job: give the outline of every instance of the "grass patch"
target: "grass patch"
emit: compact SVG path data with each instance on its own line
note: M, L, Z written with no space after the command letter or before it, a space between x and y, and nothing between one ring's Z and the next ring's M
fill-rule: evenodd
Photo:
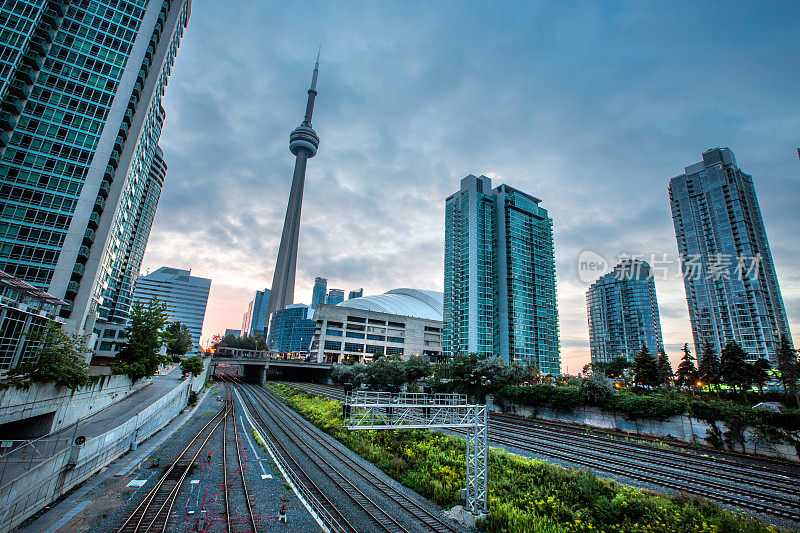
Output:
M490 516L484 527L487 531L504 533L605 531L630 533L659 532L687 533L691 532L754 533L783 531L739 514L723 510L709 501L683 495L669 496L625 486L610 480L598 478L591 472L567 469L539 460L521 457L493 448L490 453ZM280 384L270 383L269 387L281 396L284 402L314 424L403 484L445 508L460 503L459 492L465 482L465 463L466 443L463 439L426 430L374 431L347 431L343 426L341 404Z

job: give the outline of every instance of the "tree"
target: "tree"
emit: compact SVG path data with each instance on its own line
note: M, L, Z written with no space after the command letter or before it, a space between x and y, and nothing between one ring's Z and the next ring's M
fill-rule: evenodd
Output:
M695 360L688 347L688 343L685 343L683 349L683 355L676 373L676 383L678 387L690 386L693 396L698 376L698 372L694 362Z
M642 349L635 355L633 363L634 379L636 383L645 386L657 386L659 383L659 373L658 364L656 358L651 354L646 346L642 346Z
M405 379L409 384L426 377L430 376L432 371L430 361L427 356L416 355L410 357L405 363Z
M124 331L127 341L111 366L113 372L117 374L126 374L134 381L144 377L153 376L157 371L159 366L166 361L166 357L161 356L159 352L165 341L165 335L164 328L168 320L166 312L166 306L152 298L146 305L136 302L131 309L130 323Z
M369 387L375 390L386 390L391 385L399 388L405 381L405 370L403 360L398 356L382 356L366 365L365 372L365 381Z
M800 376L800 364L798 361L798 351L793 348L786 335L781 335L780 344L776 356L777 368L779 372L784 391L784 393L791 393L797 395L797 387ZM800 406L800 399L797 404Z
M719 364L719 360L716 352L713 346L707 341L703 349L702 355L700 359L698 369L699 379L704 383L710 386L716 385L718 394L719 390L720 375Z
M351 383L354 385L358 386L366 380L366 365L363 363L356 363L352 364L344 363L335 365L332 368L330 376L333 381L338 384Z
M198 356L195 356L182 359L180 364L182 372L186 374L191 374L194 376L198 376L202 373L204 369L204 365L202 359Z
M166 334L168 335L167 352L170 355L185 355L192 347L192 338L191 333L186 325L178 321L169 323L166 329Z
M722 352L719 366L720 376L724 382L735 390L737 385L744 393L751 383L752 374L751 365L746 362L746 353L737 342L728 342Z
M591 376L582 380L579 387L579 392L584 401L590 405L604 405L606 401L614 395L614 388L608 377L604 374L600 372L593 372Z
M662 345L659 350L657 361L658 382L662 386L669 388L671 382L673 378L673 373L671 365Z
M35 347L33 354L9 372L9 376L19 380L30 380L36 382L51 382L61 386L66 386L74 390L89 383L88 365L86 363L87 356L92 352L86 346L86 337L69 335L57 322L49 321L44 328L29 334L27 344Z
M609 362L603 362L599 361L586 365L583 370L584 374L588 374L590 369L593 372L598 372L603 374L610 378L620 378L624 376L624 371L631 366L626 358L622 357L615 357Z
M751 380L759 389L759 395L763 397L763 388L766 383L769 382L770 378L769 372L772 368L768 360L760 358L752 365L752 371Z

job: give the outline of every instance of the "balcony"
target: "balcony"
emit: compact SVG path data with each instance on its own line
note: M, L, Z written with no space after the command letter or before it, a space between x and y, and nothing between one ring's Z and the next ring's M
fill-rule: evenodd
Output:
M115 151L120 152L122 151L122 148L124 144L125 140L123 137L118 135L115 141L114 148Z
M96 230L99 225L100 220L100 216L97 212L92 212L90 215L88 223L88 227Z
M32 69L28 67L20 67L16 73L16 77L23 82L28 85L33 85L36 79L36 72Z
M129 101L128 105L128 109L134 112L135 112L136 106L138 102L138 98L132 95Z
M41 56L36 53L27 53L23 58L23 63L35 70L41 70L43 64L43 60Z
M108 165L104 174L103 179L109 183L113 183L114 178L115 174L115 168L110 165Z
M42 21L50 25L56 30L60 24L60 20L58 14L54 10L48 9L42 16Z
M132 91L132 95L138 98L141 96L142 84L141 84L137 82L134 86Z
M48 7L54 11L59 17L64 17L66 10L63 3L59 0L54 0L49 2L48 3Z
M110 190L110 185L107 181L103 181L99 189L98 194L104 198L107 198L109 194Z
M7 147L10 140L10 138L8 134L5 130L0 129L0 147Z
M94 204L93 209L95 212L100 213L104 210L106 203L105 199L101 197L97 197Z
M145 57L146 59L151 60L154 53L154 48L151 44L146 50Z
M95 233L93 230L87 228L85 231L84 235L83 240L84 245L89 246L94 243Z
M29 97L30 93L30 89L27 84L26 84L20 80L12 80L9 85L9 93L23 100L25 100Z
M109 159L109 165L116 169L118 167L120 156L120 152L116 150L113 150Z
M79 287L79 283L76 281L70 281L67 286L66 292L69 294L75 295L78 293Z
M124 138L122 139L127 139L129 128L128 124L122 123L119 130L118 134Z
M53 42L55 35L54 29L49 26L44 25L40 25L36 30L36 35L40 37L49 44Z
M6 111L0 111L0 128L6 131L13 131L16 126L16 120L12 114Z
M88 258L90 254L90 248L87 246L81 246L79 249L77 256L79 262L81 259L84 263Z
M48 48L47 44L42 39L38 38L34 38L30 44L30 50L35 53L43 57L47 56Z
M84 265L80 263L76 263L73 268L72 275L73 273L73 277L77 277L79 279L84 275L85 269Z
M132 123L133 116L133 112L129 108L125 113L123 119L123 121L129 128Z
M17 97L12 95L8 95L2 103L2 109L14 115L21 115L24 109L24 103Z

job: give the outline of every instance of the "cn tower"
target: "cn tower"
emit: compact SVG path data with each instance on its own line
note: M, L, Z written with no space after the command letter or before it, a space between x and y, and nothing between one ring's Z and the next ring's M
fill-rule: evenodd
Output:
M308 160L316 155L319 144L319 137L312 127L311 123L315 99L317 94L316 87L318 75L319 53L318 54L309 90L304 120L290 135L289 149L296 157L292 183L274 275L267 310L267 316L293 303L298 245L299 231L306 166Z

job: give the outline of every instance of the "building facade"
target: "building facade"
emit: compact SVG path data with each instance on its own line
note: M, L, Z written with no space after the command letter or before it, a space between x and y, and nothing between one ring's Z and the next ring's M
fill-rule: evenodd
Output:
M267 346L270 352L276 352L282 354L308 355L315 324L311 318L313 313L311 307L304 304L290 304L286 308L277 310L271 314L269 333L267 340Z
M262 291L256 291L254 299L249 302L248 309L243 317L241 330L243 337L256 336L262 336L266 339L266 316L268 300L269 300L270 289L266 289Z
M601 277L591 285L586 294L591 359L592 363L601 362L607 363L619 357L632 361L636 353L645 345L652 354L656 354L663 344L659 313L654 280L648 263L636 260L629 260L622 262L614 267L613 271Z
M0 269L65 300L60 312L69 331L92 334L96 323L124 322L127 317L149 222L149 210L140 208L153 200L151 174L160 172L154 166L163 116L161 100L191 8L191 0L121 0L111 3L95 0L67 3L51 1L3 3L0 45L0 120L2 161L0 165Z
M57 318L59 307L65 303L40 289L0 271L0 375L16 367L34 354L38 345L30 335L42 330L48 322Z
M782 334L791 339L788 321L752 178L738 168L733 152L728 148L716 148L704 152L700 162L685 168L685 173L671 179L669 189L671 207L678 249L682 262L683 276L696 353L701 353L704 345L709 342L719 353L728 342L738 342L748 355L749 360L764 358L775 364L775 356Z
M325 303L329 305L336 305L344 301L344 290L332 288L328 292Z
M535 366L542 374L560 374L560 355L552 220L540 205L541 200L506 185L500 185L492 190L490 178L470 175L461 180L461 189L446 199L445 218L444 357L451 357L460 353L474 353L498 356L509 362Z
M318 305L326 302L327 288L327 279L320 277L316 277L312 294L312 300L311 307L314 308Z
M167 313L172 321L179 321L188 327L193 337L193 343L195 347L199 344L211 283L210 279L192 276L190 270L185 270L168 267L162 267L147 275L138 277L134 294L134 301L145 304L154 298L166 305Z
M229 328L225 330L224 338L230 335L232 335L237 338L240 338L242 334L241 329L231 329Z
M346 361L369 362L381 356L396 355L406 360L413 355L427 356L434 362L440 361L442 356L442 293L405 288L392 290L384 294L350 299L337 305L319 305L314 314L315 328L310 353L317 361L333 363Z

